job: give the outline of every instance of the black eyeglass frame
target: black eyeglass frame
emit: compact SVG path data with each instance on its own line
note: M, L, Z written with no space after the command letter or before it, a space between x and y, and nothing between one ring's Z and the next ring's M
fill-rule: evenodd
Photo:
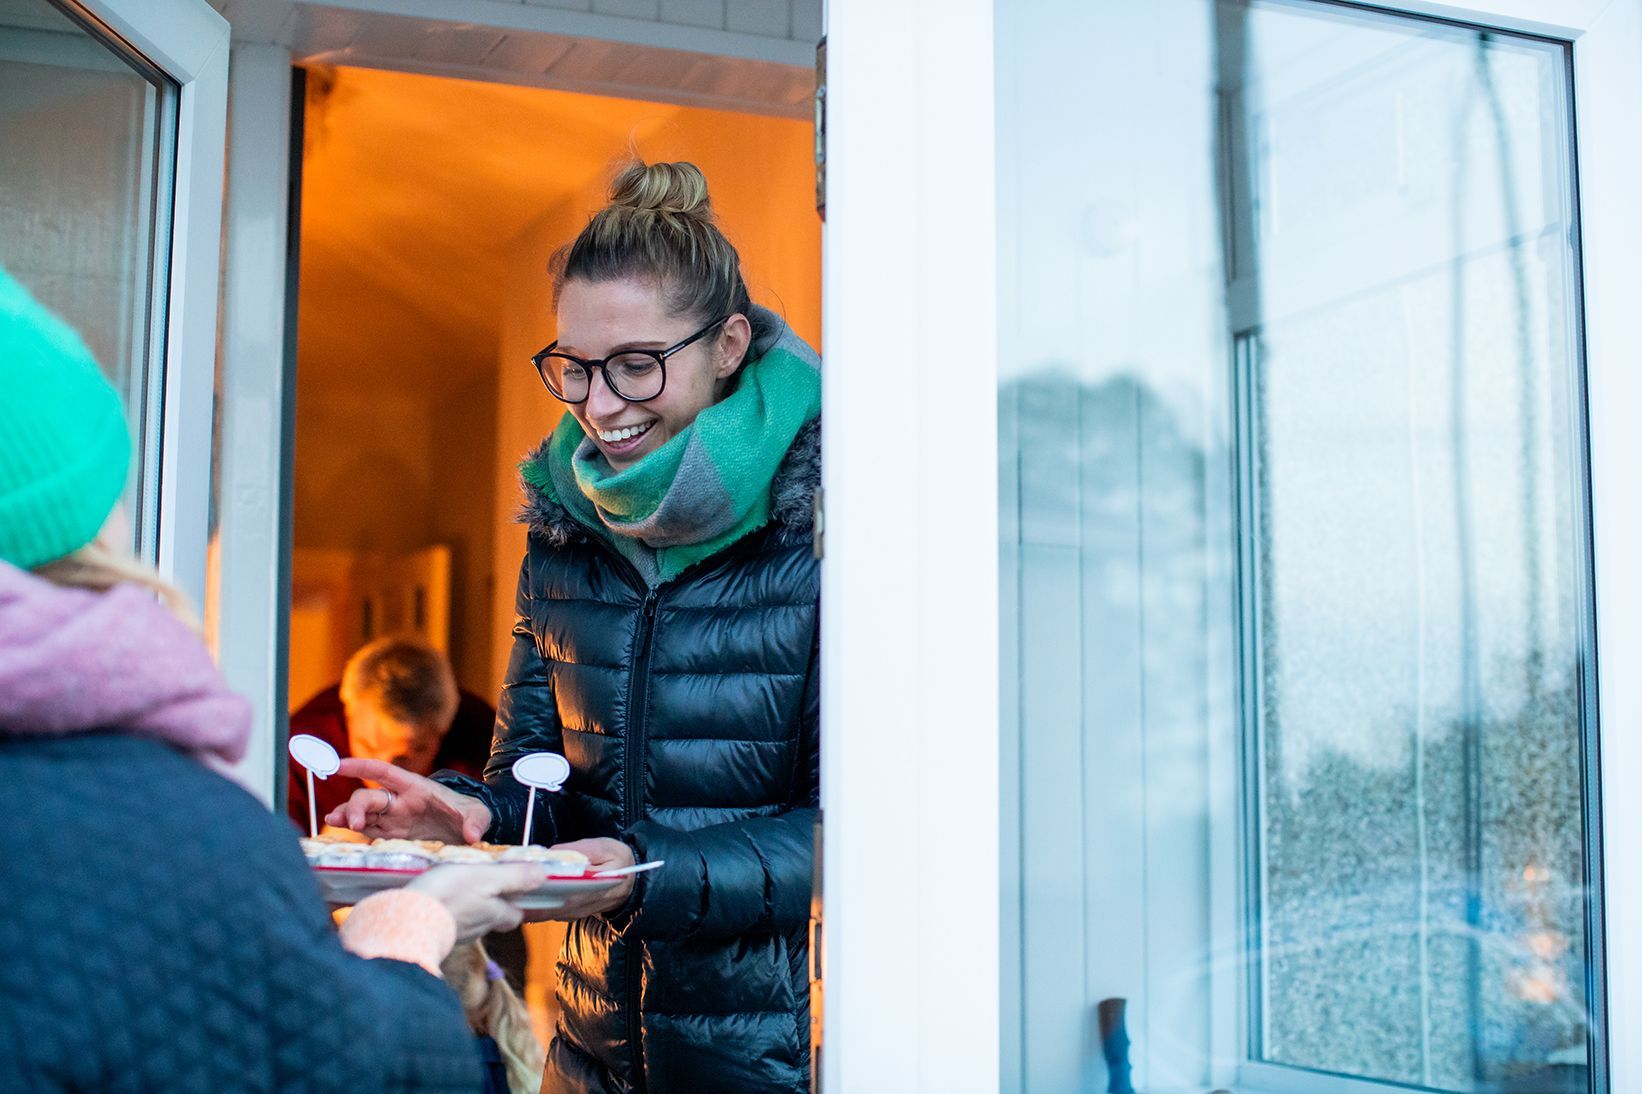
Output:
M620 350L601 359L586 359L557 351L558 341L554 341L531 357L531 361L539 377L551 395L562 402L573 405L585 403L592 393L592 369L597 368L603 372L607 389L628 403L641 403L654 400L664 392L667 378L666 359L693 344L724 323L735 313L727 313L681 341L660 351L644 349L628 349ZM654 394L641 398L632 398L624 394L611 381L606 364L612 357L639 354L653 358L661 372L661 385ZM548 357L559 357L573 362L588 370L588 393L580 399L573 400L554 390L543 367Z

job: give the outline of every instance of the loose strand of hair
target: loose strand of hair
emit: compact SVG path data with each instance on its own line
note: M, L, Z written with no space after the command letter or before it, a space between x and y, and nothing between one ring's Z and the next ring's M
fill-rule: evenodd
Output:
M61 586L105 593L119 585L130 584L147 590L197 637L204 639L203 625L190 600L183 592L164 580L152 568L100 537L70 554L35 569L36 575Z

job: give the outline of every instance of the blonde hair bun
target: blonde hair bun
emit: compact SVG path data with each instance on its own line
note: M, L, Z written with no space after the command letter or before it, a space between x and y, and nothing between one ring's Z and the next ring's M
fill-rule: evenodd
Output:
M706 176L693 162L646 163L635 158L614 177L609 193L609 204L595 213L574 240L555 253L549 267L555 308L566 282L578 280L595 283L632 278L651 280L663 288L671 314L691 316L702 324L734 314L752 315L752 308L737 252L719 226L710 203Z
M638 210L711 219L712 213L706 178L697 166L688 162L677 162L648 164L638 161L630 164L619 173L612 183L609 196L611 205Z

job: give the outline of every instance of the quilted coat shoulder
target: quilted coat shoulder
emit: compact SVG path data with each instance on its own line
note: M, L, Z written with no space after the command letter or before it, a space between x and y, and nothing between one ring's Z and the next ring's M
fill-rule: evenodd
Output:
M463 1093L477 1090L482 1076L473 1036L449 987L416 965L390 960L364 960L343 951L288 822L227 779L158 741L112 730L61 737L0 735L0 784L6 788L7 849L0 902L0 1091L163 1091L167 1094L308 1091Z
M807 931L818 798L818 565L812 554L813 501L819 485L819 423L810 423L794 443L772 483L772 517L767 526L650 590L615 551L549 499L532 491L522 515L532 534L519 580L516 624L491 761L482 785L442 775L444 782L485 799L496 819L489 838L515 840L522 836L524 794L507 772L518 755L549 748L567 755L573 774L546 817L538 804L535 839L545 842L606 835L628 840L641 860L665 859L666 866L642 876L627 909L572 923L559 967L560 1018L543 1089L575 1091L808 1091Z

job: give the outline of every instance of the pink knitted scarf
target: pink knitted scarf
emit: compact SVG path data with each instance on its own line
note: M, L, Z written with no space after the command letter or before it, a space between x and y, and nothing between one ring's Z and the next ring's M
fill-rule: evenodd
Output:
M0 561L0 736L65 736L93 731L115 731L162 741L224 773L245 754L250 724L249 703L229 690L207 650L185 626L139 587L121 586L104 593L63 588Z

